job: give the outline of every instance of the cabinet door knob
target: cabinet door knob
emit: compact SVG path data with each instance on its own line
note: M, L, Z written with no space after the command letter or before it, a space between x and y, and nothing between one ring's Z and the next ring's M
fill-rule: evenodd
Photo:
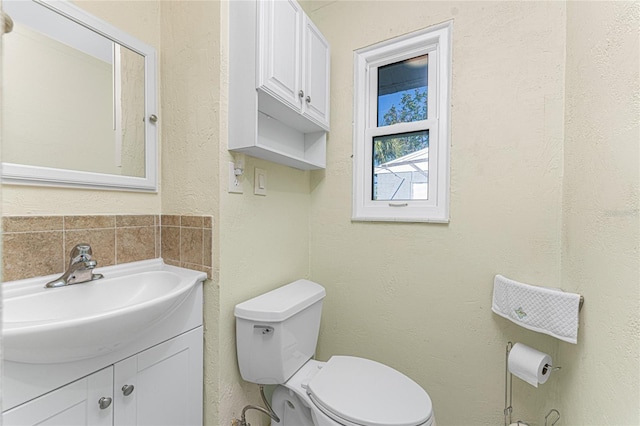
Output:
M125 384L122 388L122 393L123 391L124 396L128 396L132 393L134 389L134 385L129 385Z
M105 410L103 409L107 409L110 406L112 402L112 398L108 397L101 397L98 402L100 409Z
M306 100L306 103L310 104L311 102L311 97L309 96L307 96L305 100Z
M302 90L300 90L298 94L299 97L302 98L304 97L304 91Z

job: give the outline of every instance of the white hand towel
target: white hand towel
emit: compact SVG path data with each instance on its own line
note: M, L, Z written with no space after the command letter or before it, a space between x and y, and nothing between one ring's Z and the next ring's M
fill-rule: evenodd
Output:
M525 328L550 335L564 341L575 344L577 343L579 304L580 302L580 294L564 292L560 290L523 284L496 274L494 281L492 311L497 314Z

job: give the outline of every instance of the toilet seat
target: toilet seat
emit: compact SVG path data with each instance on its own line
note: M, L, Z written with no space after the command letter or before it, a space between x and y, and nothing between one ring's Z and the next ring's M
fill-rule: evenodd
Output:
M306 386L308 396L321 411L338 423L350 425L385 426L418 426L430 423L432 415L432 403L427 393L416 383L406 376L390 367L368 359L346 356L333 356L311 379Z

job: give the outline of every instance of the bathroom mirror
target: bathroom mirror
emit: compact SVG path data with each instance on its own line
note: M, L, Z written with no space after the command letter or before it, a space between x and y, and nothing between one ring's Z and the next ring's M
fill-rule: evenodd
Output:
M156 56L154 48L66 1L32 0L4 0L1 7L14 21L13 31L3 36L3 55L2 183L65 186L157 192Z

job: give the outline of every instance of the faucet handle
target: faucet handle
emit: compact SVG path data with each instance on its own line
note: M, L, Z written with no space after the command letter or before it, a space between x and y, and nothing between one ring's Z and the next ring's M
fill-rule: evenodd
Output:
M81 261L86 261L92 259L92 250L90 245L86 243L80 243L75 246L72 250L70 254L71 263L75 263Z

